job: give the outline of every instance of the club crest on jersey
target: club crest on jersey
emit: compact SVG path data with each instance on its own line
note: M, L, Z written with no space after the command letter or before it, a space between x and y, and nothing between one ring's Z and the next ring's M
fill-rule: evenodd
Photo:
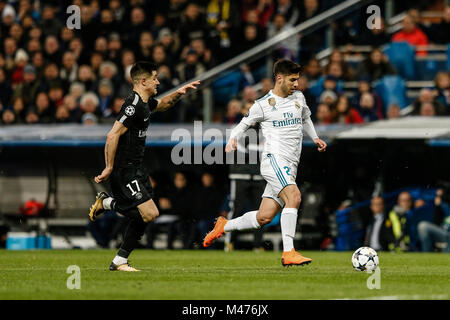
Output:
M276 102L275 98L269 98L268 101L269 105L273 107L272 110L272 111L276 111L277 109L275 108Z
M295 101L295 107L298 109L301 107L299 102L297 101Z
M135 113L135 109L134 106L130 105L126 107L125 110L125 114L129 116L131 116Z

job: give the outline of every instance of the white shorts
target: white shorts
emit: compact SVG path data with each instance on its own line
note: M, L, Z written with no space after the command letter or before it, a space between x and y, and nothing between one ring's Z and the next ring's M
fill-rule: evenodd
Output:
M279 197L279 193L288 185L296 185L296 179L298 163L294 163L283 158L272 154L263 154L260 167L261 174L267 183L266 187L262 196L262 198L271 198L274 200L283 208L285 204L283 200Z

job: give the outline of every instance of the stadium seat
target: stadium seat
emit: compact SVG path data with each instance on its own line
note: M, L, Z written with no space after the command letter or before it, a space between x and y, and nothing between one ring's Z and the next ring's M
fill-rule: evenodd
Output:
M386 112L388 107L388 106L394 103L399 105L401 109L407 106L406 95L406 88L404 80L399 76L385 76L380 80L375 83L375 90L381 97Z
M316 97L318 97L322 94L323 90L323 86L325 79L324 75L315 82L315 84L310 87L310 93ZM336 88L337 93L338 92L342 92L344 87L344 84L342 80L338 80Z
M233 71L224 75L213 82L213 93L215 98L215 102L224 106L233 98L238 95L241 80L242 76L240 71Z
M412 46L405 42L394 42L385 47L384 52L388 57L390 62L394 65L400 75L405 78L409 80L413 80L415 76L414 62L415 56L415 51Z

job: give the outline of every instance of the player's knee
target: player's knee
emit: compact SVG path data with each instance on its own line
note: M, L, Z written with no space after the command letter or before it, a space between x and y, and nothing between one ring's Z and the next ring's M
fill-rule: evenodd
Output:
M301 203L301 195L299 191L297 190L298 191L294 191L289 194L287 203L288 207L299 208Z
M263 226L271 222L273 220L270 218L261 216L257 216L257 221L260 226Z

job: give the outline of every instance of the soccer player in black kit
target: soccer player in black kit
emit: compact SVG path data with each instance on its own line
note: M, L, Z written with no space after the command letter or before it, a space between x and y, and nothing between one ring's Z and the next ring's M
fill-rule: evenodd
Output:
M91 207L89 215L91 221L95 221L97 217L107 210L114 210L130 219L125 233L123 242L110 266L110 271L140 271L128 264L128 257L137 244L138 240L142 237L148 223L154 221L159 214L157 207L152 199L153 191L148 176L144 173L143 162L145 147L146 133L149 123L150 115L154 112L165 111L171 107L185 94L190 90L195 90L200 83L199 81L192 82L159 100L152 98L156 95L159 82L157 78L156 66L148 62L137 62L130 71L133 84L133 92L127 97L113 126L107 137L105 147L105 158L106 166L100 175L95 177L95 182L100 183L109 179L113 198L105 192L98 193L95 203Z

